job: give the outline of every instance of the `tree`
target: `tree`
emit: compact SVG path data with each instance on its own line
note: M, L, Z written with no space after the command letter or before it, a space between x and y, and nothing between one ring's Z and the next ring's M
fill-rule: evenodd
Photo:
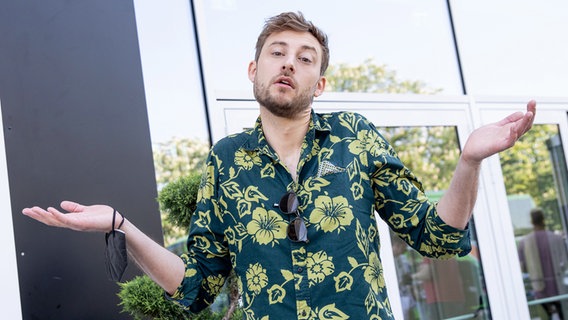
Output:
M373 58L368 58L362 64L356 65L351 65L344 63L330 65L326 73L327 83L326 90L334 92L356 92L379 93L395 93L434 94L443 90L439 89L428 88L424 82L413 80L403 80L397 79L397 72L389 69L386 65L376 65Z
M154 144L154 149L153 154L156 176L156 180L159 191L167 186L169 182L178 181L185 177L200 176L208 153L209 147L207 143L193 139L174 138L166 142ZM161 210L161 219L165 245L168 246L182 238L187 236L188 226L182 226L172 222L172 220L168 220L168 214L163 210ZM190 220L191 214L188 217Z
M381 128L381 131L393 146L401 160L425 183L425 187L429 191L443 191L447 189L460 156L460 151L456 132L454 127L448 127L439 126L435 127L387 127Z
M519 140L513 148L505 151L500 154L501 164L506 190L508 194L527 194L531 196L537 206L543 209L547 226L554 230L563 230L560 218L562 213L559 211L558 198L554 178L553 166L550 153L547 147L547 141L552 137L558 134L558 129L556 125L534 125L532 129Z
M448 188L451 177L460 155L456 132L454 127L380 127L380 131L394 147L402 161L419 177L428 183L427 188L432 191L441 191ZM327 91L337 92L397 93L428 94L440 93L443 89L435 88L429 88L423 81L409 80L399 80L395 71L391 70L385 65L376 65L371 57L358 65L350 65L343 63L330 66L326 74L328 81Z
M209 150L208 144L202 141L196 139L178 138L175 137L165 142L154 143L153 148L153 155L156 174L156 178L159 189L169 182L194 172L201 172Z

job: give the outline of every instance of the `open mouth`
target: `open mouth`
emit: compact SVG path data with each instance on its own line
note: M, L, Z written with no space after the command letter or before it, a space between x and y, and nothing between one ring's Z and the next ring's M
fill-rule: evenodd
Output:
M293 89L295 87L293 82L290 78L284 77L279 77L275 83L275 84L287 86Z

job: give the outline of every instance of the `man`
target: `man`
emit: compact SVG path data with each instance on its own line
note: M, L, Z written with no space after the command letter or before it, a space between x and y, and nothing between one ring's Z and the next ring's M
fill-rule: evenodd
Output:
M530 212L531 222L533 226L533 231L524 236L519 243L518 250L521 266L523 271L527 272L529 276L534 299L542 299L557 296L562 294L566 294L568 290L563 282L564 278L564 272L568 266L568 258L565 241L560 235L546 229L544 213L541 208L533 208ZM552 317L553 314L557 313L559 319L564 319L562 305L560 301L547 302L542 304L548 316Z
M437 205L430 203L422 191L420 182L400 161L391 147L370 122L360 115L351 113L315 114L312 109L313 98L322 94L326 84L325 71L330 60L326 35L299 13L283 13L268 20L257 42L255 60L249 64L248 73L261 112L254 129L222 139L211 150L200 189L198 205L190 229L188 241L189 254L179 258L151 240L126 219L120 229L126 233L130 257L178 303L194 313L212 302L232 267L238 276L243 299L242 304L247 319L302 319L333 318L338 319L393 318L385 286L379 254L379 241L374 213L375 209L397 234L415 249L430 257L449 257L466 254L470 249L468 224L475 201L481 160L512 146L532 125L536 103L529 102L526 114L518 112L497 123L485 126L473 132L465 146L449 189ZM48 225L84 231L109 232L113 209L104 205L87 206L65 201L60 206L71 214L64 214L56 209L26 208L23 213ZM122 217L118 214L114 226L118 227Z

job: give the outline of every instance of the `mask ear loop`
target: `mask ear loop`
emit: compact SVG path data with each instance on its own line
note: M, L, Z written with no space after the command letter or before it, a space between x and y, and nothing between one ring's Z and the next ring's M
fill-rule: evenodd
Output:
M105 263L107 267L107 272L112 281L120 281L128 263L126 255L126 249L125 234L120 228L123 224L125 220L124 214L122 216L122 220L117 228L115 228L116 215L117 211L113 208L112 226L112 230L105 235L106 246L105 251ZM109 241L113 244L109 246ZM119 248L116 247L117 244Z
M112 231L110 232L113 232L117 229L120 229L123 224L125 220L124 214L123 216L121 213L122 219L122 220L118 227L115 229L115 223L117 210L113 208L112 226Z

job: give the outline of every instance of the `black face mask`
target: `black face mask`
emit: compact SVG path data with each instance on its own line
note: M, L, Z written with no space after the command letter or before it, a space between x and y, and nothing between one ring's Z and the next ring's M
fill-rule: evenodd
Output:
M105 264L109 278L113 281L120 281L126 269L128 263L125 234L122 230L114 229L116 213L114 209L112 223L112 230L108 233L105 234L106 247L105 250ZM124 222L124 217L118 228L120 228Z

